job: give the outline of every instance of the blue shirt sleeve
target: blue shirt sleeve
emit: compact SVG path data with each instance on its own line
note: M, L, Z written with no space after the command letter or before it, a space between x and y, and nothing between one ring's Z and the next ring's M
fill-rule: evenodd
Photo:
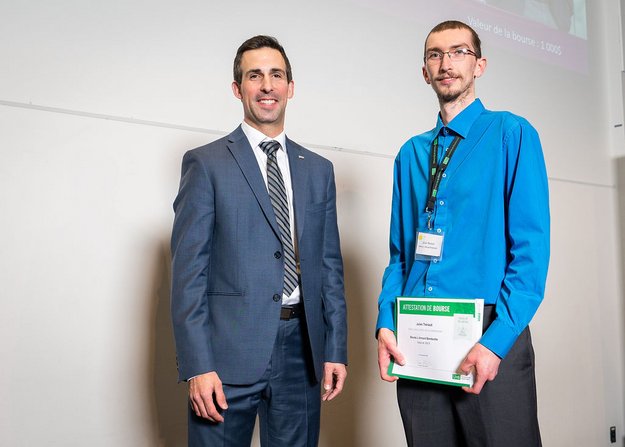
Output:
M403 246L402 239L403 232L401 228L401 209L400 205L401 199L400 177L401 173L400 167L399 156L395 159L394 170L394 175L391 218L389 243L390 255L389 263L384 272L382 283L382 290L379 296L378 303L378 317L376 327L376 333L381 328L387 328L395 331L394 316L394 310L396 297L402 294L406 276L406 262L405 255L402 249Z
M547 175L538 133L527 121L519 117L514 117L519 124L511 126L504 138L504 147L506 174L505 196L506 208L506 234L508 249L508 263L496 305L497 316L482 337L480 343L502 358L508 353L518 336L529 323L543 299L550 252L549 244L550 232L549 198Z

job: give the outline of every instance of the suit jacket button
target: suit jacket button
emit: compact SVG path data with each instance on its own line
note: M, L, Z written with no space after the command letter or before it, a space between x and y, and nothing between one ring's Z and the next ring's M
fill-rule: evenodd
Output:
M276 259L280 259L281 255L280 251L276 251L274 254L274 256Z
M279 294L274 294L273 296L273 300L274 302L278 302L281 298Z

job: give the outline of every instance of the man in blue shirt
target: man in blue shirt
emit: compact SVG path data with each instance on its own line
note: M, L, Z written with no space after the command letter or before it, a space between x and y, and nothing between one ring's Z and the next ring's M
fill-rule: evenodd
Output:
M469 352L459 368L464 373L474 372L475 382L470 389L402 379L397 384L398 401L409 446L507 446L531 447L541 445L537 416L533 350L528 325L543 298L549 257L549 222L548 183L538 132L524 119L508 112L493 112L485 109L475 93L475 80L485 72L486 59L482 57L479 37L472 28L462 22L446 21L432 29L425 42L423 76L439 98L440 110L435 128L408 140L401 148L395 160L390 239L390 262L384 273L377 324L378 360L382 379L390 382L398 380L387 372L391 359L403 365L404 357L396 347L394 309L396 296L483 298L485 303L483 337ZM441 252L435 257L417 253L415 242L419 233L442 236Z

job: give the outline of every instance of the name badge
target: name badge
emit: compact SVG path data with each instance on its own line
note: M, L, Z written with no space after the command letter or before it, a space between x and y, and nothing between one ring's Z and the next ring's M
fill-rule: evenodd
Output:
M431 260L435 259L440 260L442 256L443 243L444 239L444 235L440 233L431 233L422 231L418 231L417 236L415 255L415 259L427 260Z

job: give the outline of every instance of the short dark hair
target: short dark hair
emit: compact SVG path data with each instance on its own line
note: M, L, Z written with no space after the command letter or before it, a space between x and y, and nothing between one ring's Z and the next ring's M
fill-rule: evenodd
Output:
M264 35L257 35L245 41L238 49L234 60L233 69L233 76L236 83L240 85L242 81L243 74L241 68L241 61L244 53L247 51L264 48L271 48L280 52L285 62L286 68L287 81L291 83L292 77L292 72L290 63L285 51L276 38Z
M425 41L424 48L424 58L425 56L427 41L431 34L453 29L466 29L471 33L472 39L473 50L478 58L482 58L481 47L481 41L478 35L475 30L465 23L460 21L452 20L448 20L440 23L433 28L428 34Z

